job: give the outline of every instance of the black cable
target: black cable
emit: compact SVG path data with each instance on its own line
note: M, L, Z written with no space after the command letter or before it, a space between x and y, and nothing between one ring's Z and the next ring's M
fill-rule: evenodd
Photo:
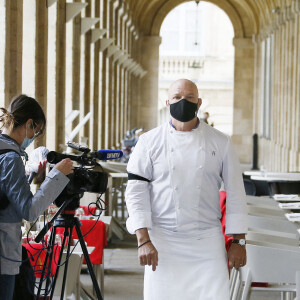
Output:
M97 201L96 202L92 202L88 205L88 209L89 213L94 216L98 216L98 218L95 223L86 234L83 235L83 238L87 236L94 228L99 220L102 212L108 208L103 208L101 202L105 204L105 201L102 199L101 198L103 194L101 194L97 199ZM58 265L58 262L55 262L58 267L63 266L67 261L73 252L80 241L78 240L69 254L66 258L64 262ZM96 204L97 207L100 211L99 215L96 215L92 213L89 209L89 208L92 204ZM72 238L69 233L69 239Z
M37 278L37 275L42 275L42 271L38 268L44 266L39 264L38 263L39 258L43 251L46 250L48 254L51 246L52 245L47 244L44 237L42 240L42 248L37 248L33 247L29 240L29 233L38 220L38 217L31 226L27 233L26 239L29 246L33 249L37 251L34 255L26 248L28 254L28 258L22 261L11 259L6 257L1 254L0 255L3 258L14 262L18 262L22 263L30 260L34 261L34 257L38 256L33 267L35 278ZM101 198L103 194L102 194L97 198L96 202L89 203L88 208L89 213L95 217L96 216L98 217L95 223L86 234L83 235L83 239L85 237L94 229L98 222L103 211L107 210L107 203ZM54 274L52 274L50 266L45 266L44 278L40 278L41 281L50 280L50 284L46 292L46 288L41 288L41 290L44 294L41 293L40 296L43 297L48 296L52 290L54 282ZM56 265L56 268L63 266L67 262L74 250L77 245L80 241L78 240L74 246L72 250L66 258L64 262L60 264L56 260L56 252L58 248L58 244L54 242L53 250L54 248L53 261ZM99 215L94 214L90 209L91 205L95 205L100 211ZM46 225L45 218L45 211L43 215L44 217L44 226ZM38 287L39 282L35 281L35 287ZM69 231L68 238L71 239L72 237ZM65 245L61 245L62 249Z

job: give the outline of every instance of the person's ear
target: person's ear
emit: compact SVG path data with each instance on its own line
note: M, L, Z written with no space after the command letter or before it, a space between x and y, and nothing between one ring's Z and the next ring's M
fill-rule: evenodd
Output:
M199 109L202 103L202 99L200 98L198 98L198 109Z
M33 119L28 119L25 124L26 129L31 129L29 128L33 129Z
M165 103L166 103L166 107L169 107L170 106L168 98Z

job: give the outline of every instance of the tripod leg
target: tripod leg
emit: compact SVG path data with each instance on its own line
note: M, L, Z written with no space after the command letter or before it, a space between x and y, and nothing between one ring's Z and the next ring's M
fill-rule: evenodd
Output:
M37 299L39 299L42 287L44 280L45 275L45 271L47 267L49 257L50 253L47 251L45 259L44 264L42 271L38 288L37 297ZM54 227L51 233L49 238L49 242L48 245L51 245L53 240L54 240L55 234L55 232ZM49 273L49 270L48 271Z
M39 299L43 283L44 279L45 272L47 263L48 261L49 255L48 251L47 251L45 259L44 264L40 278L39 284L38 286L37 299Z
M63 300L65 287L66 281L67 272L68 268L69 257L71 241L72 233L73 229L71 226L70 230L69 239L67 249L66 259L64 271L62 287L61 292L61 298L59 299ZM65 231L67 230L66 228Z
M52 286L51 294L50 295L50 299L54 298L53 297L55 288L58 275L61 262L61 260L63 252L64 246L66 239L67 235L68 237L68 233L67 229L65 229L64 234L63 240L62 243L62 248L61 246L59 257L55 274ZM70 239L69 242L70 244Z
M99 286L92 266L88 252L86 247L82 233L80 227L80 223L78 219L76 218L74 218L75 228L83 251L84 257L86 261L88 268L93 284L94 289L95 289L98 300L103 300Z
M51 282L51 278L50 280L52 274L51 273L53 257L54 253L55 241L56 231L56 227L53 227L53 236L51 242L50 240L49 248L50 248L49 252L50 252L49 256L48 273L47 279L46 282L45 293L45 297L44 299L46 300L49 293L49 286Z

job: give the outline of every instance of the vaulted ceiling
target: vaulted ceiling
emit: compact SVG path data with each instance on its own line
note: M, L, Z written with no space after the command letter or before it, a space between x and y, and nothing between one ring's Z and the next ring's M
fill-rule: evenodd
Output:
M253 34L259 33L261 29L271 24L276 15L280 12L286 11L287 8L291 7L292 3L299 0L206 0L206 1L214 4L226 12L232 23L235 33L235 37L240 38L252 37ZM126 0L129 6L135 23L143 35L159 35L161 24L168 13L177 6L188 1L186 0Z

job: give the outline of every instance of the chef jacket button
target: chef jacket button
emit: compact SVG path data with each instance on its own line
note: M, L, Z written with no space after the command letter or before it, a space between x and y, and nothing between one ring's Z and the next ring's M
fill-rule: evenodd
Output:
M173 133L173 130L170 130L170 133Z
M175 185L174 190L177 191L178 189L177 185L176 187Z
M175 167L174 166L170 169L175 170Z
M201 145L199 149L202 150L203 148Z
M202 164L200 167L199 165L199 169L202 169L203 168Z
M196 186L197 189L201 189L200 188L199 184L198 186Z
M169 150L172 152L174 152L174 149L172 148Z

